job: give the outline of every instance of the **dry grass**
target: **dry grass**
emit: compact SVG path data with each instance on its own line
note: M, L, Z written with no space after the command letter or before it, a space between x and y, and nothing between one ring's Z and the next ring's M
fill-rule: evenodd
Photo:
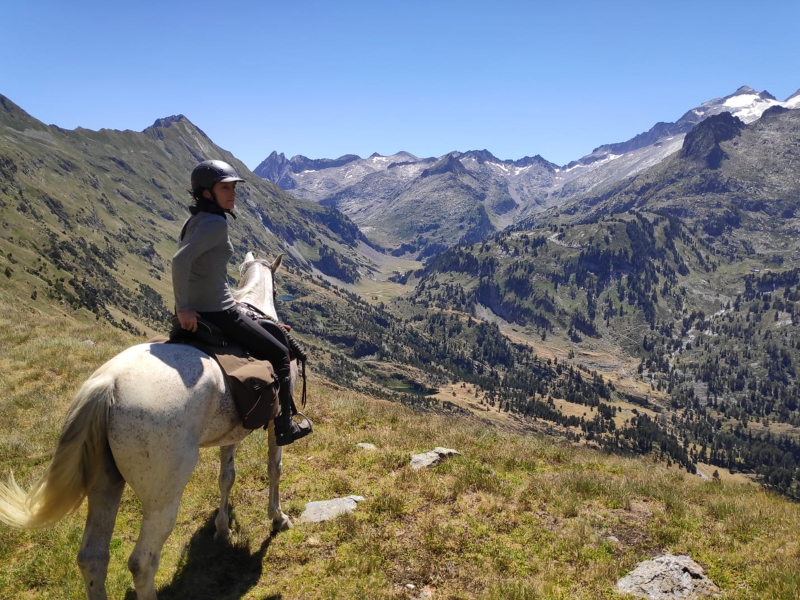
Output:
M237 455L237 482L233 490L234 530L230 546L217 546L212 539L216 502L217 452L206 449L185 493L175 530L167 542L157 579L161 599L241 599L416 598L422 589L441 599L616 598L612 585L640 561L664 552L685 553L702 563L728 599L800 598L798 570L800 507L753 486L704 482L645 460L614 457L533 435L521 435L470 419L412 412L399 405L360 396L313 379L310 386L310 411L317 425L315 433L285 450L282 494L284 510L296 519L309 501L356 494L366 497L354 513L320 524L298 524L290 531L272 536L267 515L266 440L261 431L245 439ZM27 486L44 467L69 398L91 371L133 339L112 330L10 307L0 321L0 468L13 469ZM0 526L0 598L63 599L84 597L83 584L75 562L86 507L49 531L21 532ZM109 596L133 599L126 561L138 533L140 510L136 497L126 490L111 547ZM410 454L446 446L462 453L432 469L413 471L409 465ZM377 451L357 449L357 442L372 442Z

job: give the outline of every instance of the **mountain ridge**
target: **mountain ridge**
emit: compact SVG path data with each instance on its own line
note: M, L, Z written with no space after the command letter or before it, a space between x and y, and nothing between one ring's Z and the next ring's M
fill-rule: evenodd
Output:
M456 222L465 229L470 216L479 212L486 213L486 225L474 230L490 235L535 214L584 195L612 189L623 181L654 166L681 149L685 136L702 120L727 111L749 124L773 107L796 108L800 106L800 90L782 103L767 91L759 92L742 85L732 94L705 102L686 112L675 122L662 122L624 142L601 145L588 155L560 167L537 155L515 160L501 160L486 149L450 153L434 159L419 159L404 152L386 157L374 154L367 159L349 158L346 163L338 164L335 160L321 159L314 164L322 168L311 171L300 171L277 167L280 156L274 150L259 173L301 197L340 208L382 246L408 250L423 258L436 248L450 246L467 238L444 227L421 232L413 208L417 202L424 202L432 223ZM445 182L436 189L440 196L438 209L428 185L422 187L422 180L432 175L441 176L461 168L450 157L454 158L478 184L465 186L453 180L453 189L447 190ZM388 173L392 165L403 165L404 171Z
M42 259L53 276L29 278L29 293L41 293L118 324L122 318L140 329L167 322L171 293L167 269L182 222L189 216L187 208L191 201L186 189L191 171L199 161L214 157L231 163L247 182L238 188L236 215L230 234L236 253L252 250L265 254L287 253L287 265L353 282L375 269L359 248L369 242L353 223L335 209L291 197L280 188L252 174L242 162L220 147L182 114L161 118L142 131L103 129L96 131L80 128L69 130L41 123L5 97L0 97L0 207L7 230L0 240L5 252ZM149 299L140 305L135 300L145 285Z

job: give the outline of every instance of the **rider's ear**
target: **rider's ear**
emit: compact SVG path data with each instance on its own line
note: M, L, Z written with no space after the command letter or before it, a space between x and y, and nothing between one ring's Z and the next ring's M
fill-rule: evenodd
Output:
M214 199L212 198L210 190L206 189L203 189L202 191L202 195L205 199L210 200Z
M274 274L278 270L281 264L284 254L280 254L274 261L271 266L271 270Z

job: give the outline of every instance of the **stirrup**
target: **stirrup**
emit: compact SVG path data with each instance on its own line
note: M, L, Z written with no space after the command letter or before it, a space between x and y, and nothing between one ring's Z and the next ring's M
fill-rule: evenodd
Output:
M275 421L276 429L275 434L277 446L285 446L291 444L296 440L300 439L313 432L313 422L301 412L295 413L304 419L298 423L292 418L289 419L289 427L284 431L277 431L278 420Z

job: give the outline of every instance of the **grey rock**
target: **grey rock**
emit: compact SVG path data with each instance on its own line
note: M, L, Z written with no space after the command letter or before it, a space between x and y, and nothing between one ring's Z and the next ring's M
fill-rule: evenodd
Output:
M705 576L703 568L688 556L661 555L651 560L642 562L630 573L617 582L617 591L649 600L687 600L718 596L721 590L709 579Z
M376 450L377 448L374 444L362 442L357 444L357 448L358 447L362 449L372 451L372 450Z
M411 460L411 467L417 469L434 466L440 463L445 459L451 456L460 455L460 453L454 450L441 447L434 448L434 450L424 453L412 455Z
M360 496L352 495L344 498L339 498L323 501L315 501L307 503L304 511L300 517L299 522L323 522L334 518L342 514L352 512L356 507L358 502L364 501L364 497Z

